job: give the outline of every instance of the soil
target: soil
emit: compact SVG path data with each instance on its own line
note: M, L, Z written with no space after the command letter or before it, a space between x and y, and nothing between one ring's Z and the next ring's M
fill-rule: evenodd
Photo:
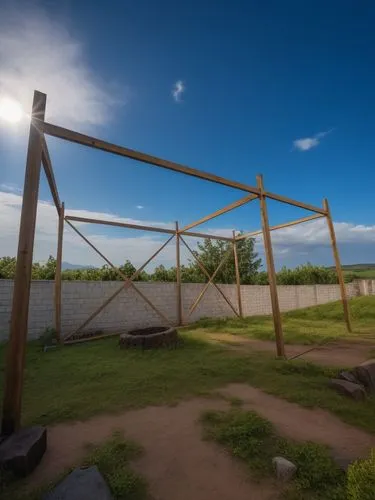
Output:
M292 358L296 356L301 359L328 366L349 367L353 367L365 361L371 357L371 353L375 348L375 343L369 342L362 342L337 341L330 342L322 346L290 344L285 344L285 349L287 358ZM210 333L206 335L211 341L235 350L247 350L273 352L276 354L276 346L275 342L258 340L224 333Z
M202 440L202 428L198 421L202 412L208 409L229 409L229 403L223 399L196 398L181 403L177 406L152 407L131 411L116 415L98 416L84 422L61 424L48 428L48 448L41 464L30 478L30 486L47 482L80 460L86 452L85 444L102 442L117 430L123 431L126 437L134 440L143 446L145 451L142 457L133 464L134 468L147 479L153 500L207 500L213 498L217 500L272 500L278 498L281 489L272 479L263 484L252 480L246 468L214 443ZM375 446L375 436L346 424L328 412L317 409L312 410L303 408L244 384L231 384L219 391L225 396L236 397L244 400L244 408L254 409L273 423L280 434L298 440L310 440L329 445L336 457L352 460L367 455L370 449Z

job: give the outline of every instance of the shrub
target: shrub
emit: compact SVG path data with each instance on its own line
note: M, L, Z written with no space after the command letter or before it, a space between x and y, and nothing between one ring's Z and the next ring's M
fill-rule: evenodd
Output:
M375 496L375 449L373 449L370 458L364 460L360 460L349 466L347 476L347 496L348 500L372 500Z

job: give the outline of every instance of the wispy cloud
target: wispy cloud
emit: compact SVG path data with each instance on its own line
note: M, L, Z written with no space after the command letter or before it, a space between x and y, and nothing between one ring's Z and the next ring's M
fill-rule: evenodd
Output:
M176 102L180 102L183 94L185 90L185 87L184 83L180 80L178 80L174 85L172 90L172 94L174 99Z
M335 129L329 129L329 130L322 132L319 133L311 137L309 137L298 139L293 141L293 150L306 151L307 151L319 145L322 139L333 131Z
M140 210L144 208L144 206L142 205L136 205L136 208Z
M21 188L15 184L11 183L1 183L0 186L0 190L11 193L15 193L18 194L22 193L22 188Z
M43 10L23 4L23 8L2 8L0 27L0 95L8 96L18 100L27 112L30 106L34 88L48 94L47 118L65 126L85 125L89 127L107 123L114 108L124 101L116 96L117 90L94 74L87 61L83 44L63 26L62 21L50 18Z

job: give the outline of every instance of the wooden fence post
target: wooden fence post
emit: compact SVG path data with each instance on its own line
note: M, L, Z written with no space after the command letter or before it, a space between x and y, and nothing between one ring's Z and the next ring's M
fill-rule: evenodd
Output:
M323 199L323 206L326 213L326 218L329 231L335 264L337 274L340 288L341 298L343 306L345 320L347 329L349 333L352 333L352 327L351 322L350 311L348 302L347 297L345 284L342 270L340 260L335 233L334 227L328 201L327 199Z
M260 190L260 201L263 237L266 259L272 307L273 319L276 339L277 351L277 355L280 357L285 357L285 352L281 317L278 297L276 277L272 246L267 208L266 197L264 193L263 178L260 174L257 177L257 186Z
M2 422L2 433L8 436L19 428L21 417L21 408L23 381L28 324L29 301L36 219L41 165L42 153L42 140L41 133L33 123L34 118L44 121L46 104L46 95L35 90L33 100L25 175L18 245L16 270L15 275L8 350L6 362Z
M180 244L179 225L177 220L175 224L176 226L176 282L177 304L177 326L181 326L183 322L182 315L183 317L182 310L182 296L181 273L180 250Z
M57 252L56 261L55 284L54 296L55 302L55 324L56 336L59 343L61 342L61 286L62 258L63 242L64 220L65 209L64 202L62 202L60 209L58 228L58 237Z
M238 303L239 315L242 319L243 315L242 302L241 291L241 287L240 276L238 259L237 248L237 244L236 239L235 232L233 229L233 249L234 259L235 271L236 279L237 295Z

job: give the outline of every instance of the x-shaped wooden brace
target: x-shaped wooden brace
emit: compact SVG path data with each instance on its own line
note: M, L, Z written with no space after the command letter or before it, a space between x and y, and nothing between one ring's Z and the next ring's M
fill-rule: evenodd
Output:
M136 286L133 281L143 270L167 245L175 236L174 234L138 269L134 272L132 276L128 277L125 275L86 238L69 220L65 219L65 220L78 235L97 253L124 279L124 283L107 299L103 303L98 309L91 314L87 320L74 331L66 336L64 340L68 340L79 333L84 328L120 293L123 289L132 287L141 298L165 321L167 325L171 325L170 320L160 311L156 307Z
M213 281L218 272L221 268L229 254L233 251L233 247L231 244L230 248L224 255L213 275L211 276L193 250L189 246L181 235L180 236L181 240L197 262L198 265L204 274L208 277L209 281L205 285L201 292L200 292L192 306L189 311L186 318L187 320L196 308L202 299L208 288L211 283L224 299L231 308L236 315L239 316L239 314L224 293Z

